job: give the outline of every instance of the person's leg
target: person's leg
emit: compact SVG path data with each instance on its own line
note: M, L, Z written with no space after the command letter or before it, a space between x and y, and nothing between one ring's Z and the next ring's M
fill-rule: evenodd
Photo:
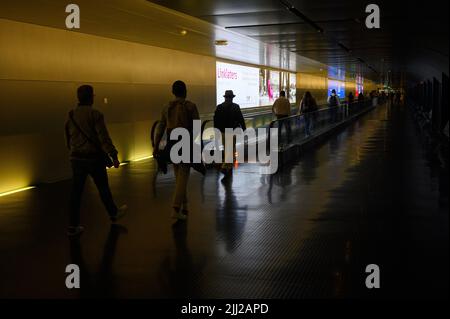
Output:
M286 116L282 115L278 115L277 118L279 120L278 123L278 129L279 127L278 136L279 140L284 142L285 141L288 139L284 138L283 137L282 133L283 125L287 136L288 133L287 130L286 122L287 121L283 120Z
M189 177L190 169L189 164L185 164L181 163L182 164L174 164L174 167L176 179L176 183L173 202L173 208L178 211L183 207L187 207L187 185Z
M110 217L113 218L117 215L118 208L114 202L110 189L109 185L107 172L105 166L101 163L93 163L91 167L90 173L97 187L99 194L104 205Z
M310 134L310 120L311 122L310 116L309 114L305 114L305 133L308 137Z
M86 169L85 164L81 161L72 161L71 163L73 175L72 180L72 187L70 199L69 227L76 227L80 225L80 207L82 194L88 173Z
M232 170L233 165L235 156L235 141L234 136L231 142L233 143L232 148L232 154L231 155L226 153L228 150L226 143L226 140L231 138L231 136L224 133L222 135L223 155L223 162L221 166L221 172L226 175L229 175L231 170ZM232 162L227 162L228 156L231 161Z
M285 127L286 129L288 142L292 141L291 140L291 130L290 119L286 119L285 122ZM287 115L286 117L288 117Z

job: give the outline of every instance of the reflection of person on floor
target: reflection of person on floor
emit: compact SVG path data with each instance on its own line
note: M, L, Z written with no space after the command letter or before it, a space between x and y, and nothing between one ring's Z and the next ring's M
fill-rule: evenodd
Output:
M70 157L73 175L72 184L73 182L70 203L70 225L68 231L68 236L73 236L81 234L84 229L80 224L80 205L82 194L87 176L90 175L93 179L96 185L103 203L113 223L125 215L127 207L124 205L118 209L115 204L109 187L105 157L107 153L113 160L113 164L115 168L119 167L118 153L113 144L105 124L103 114L92 107L94 100L94 94L93 87L88 85L84 85L79 87L77 92L79 103L75 109L70 111L66 122L65 129L66 140L67 146L70 151Z
M79 266L80 270L80 291L81 297L114 297L114 279L112 273L112 266L116 252L118 240L121 234L126 234L127 230L125 227L117 224L112 224L104 248L103 255L100 266L99 277L96 284L93 277L88 271L85 260L84 260L81 247L80 238L78 237L71 238L70 243L71 262Z
M187 94L186 84L181 81L175 81L172 86L172 92L176 99L172 101L164 109L162 113L161 119L158 125L155 137L155 147L153 153L155 157L159 157L159 146L165 131L167 130L167 136L170 136L172 130L178 128L183 128L188 129L192 138L193 132L193 120L199 120L199 115L196 104L186 100ZM180 220L186 220L188 213L187 188L190 171L191 163L180 162L174 165L174 172L176 180L176 184L173 201L173 211L172 218ZM167 140L169 144L168 148L170 153L170 146L178 141Z
M187 244L187 224L183 223L177 222L172 227L174 241L176 248L175 272L173 273L173 277L174 281L172 286L178 290L177 297L186 297L189 295L190 289L192 289L191 279L190 277L193 271L192 257Z
M246 129L246 124L239 105L233 102L234 95L232 90L227 90L224 95L225 101L221 104L217 106L214 116L214 127L218 129L221 133L222 137L222 144L224 147L223 159L224 158L223 162L221 166L221 172L226 176L223 178L227 178L231 176L233 168L233 163L226 163L225 160L227 158L224 151L228 149L225 146L225 142L227 139L225 132L227 128L232 129L241 128L244 132ZM234 163L236 148L236 141L233 137L233 154L232 158Z
M232 183L233 176L223 182L225 194L222 202L218 201L216 213L216 225L218 233L221 233L225 241L227 252L232 253L240 244L242 235L245 229L245 225L247 220L247 205L240 206L233 190Z

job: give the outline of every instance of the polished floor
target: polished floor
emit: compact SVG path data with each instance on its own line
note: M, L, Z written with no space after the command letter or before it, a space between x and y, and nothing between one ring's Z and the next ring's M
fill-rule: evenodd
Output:
M272 176L260 175L256 165L240 165L230 183L221 183L219 174L211 170L205 177L192 173L189 188L191 211L188 223L175 223L169 218L173 181L172 173L157 176L153 160L135 163L110 171L110 181L117 204L128 203L129 211L120 226L111 227L93 184L89 182L84 194L82 220L87 229L79 241L66 238L67 206L70 185L69 181L42 186L36 189L0 198L0 298L65 298L96 297L141 298L343 298L424 298L449 297L448 175L426 159L419 136L407 111L402 107L380 106L315 148L304 153L299 160ZM81 266L81 290L68 290L65 286L65 268L70 262ZM374 263L381 268L381 288L369 290L365 285L365 266Z

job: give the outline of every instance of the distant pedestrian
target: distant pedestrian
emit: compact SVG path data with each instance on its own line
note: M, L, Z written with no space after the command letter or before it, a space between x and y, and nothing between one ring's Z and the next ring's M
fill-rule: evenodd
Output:
M318 107L315 99L314 99L309 91L306 91L301 101L300 106L299 113L303 114L304 115L305 123L305 134L308 138L311 134L311 128L313 124L314 115L313 113L318 110Z
M352 92L349 92L348 97L348 105L351 106L354 102L354 96Z
M357 100L358 102L358 107L361 109L363 106L365 98L363 92L359 92Z
M286 118L290 116L291 114L291 105L290 101L286 98L286 94L284 90L280 92L280 97L275 101L272 107L272 111L273 113L279 121L278 123L279 131L279 136L281 136L281 132L283 125L285 128L287 136L287 140L289 141L291 137L291 127L289 121L289 119L283 120Z
M329 111L330 122L332 123L336 123L337 119L338 109L339 111L340 101L339 96L337 96L336 91L334 88L331 92L331 94L328 98L327 103L328 103Z
M231 176L233 168L233 163L225 163L225 145L226 137L225 130L228 128L233 129L233 130L240 127L244 132L246 129L246 124L239 105L232 102L235 96L232 90L227 90L224 95L225 101L217 106L215 111L214 118L214 127L218 129L222 134L222 145L224 146L223 161L220 168L221 172L225 175L224 177L226 178ZM236 141L233 136L233 162L235 158L236 146Z

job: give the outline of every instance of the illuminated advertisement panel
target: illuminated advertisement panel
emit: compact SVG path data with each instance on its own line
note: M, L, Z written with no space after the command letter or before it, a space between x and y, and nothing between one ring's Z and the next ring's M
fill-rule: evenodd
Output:
M224 99L223 96L226 90L232 90L235 96L234 102L238 104L243 108L253 107L259 105L259 69L257 68L219 62L218 62L216 64L216 88L217 104L222 103Z
M335 90L340 99L345 99L345 82L333 80L328 79L328 96L330 96L333 89Z
M356 78L356 83L355 96L357 97L359 94L364 92L364 88L363 77L362 77L358 75Z
M224 100L223 96L226 90L233 90L235 96L234 102L240 105L241 108L245 108L272 105L279 96L280 90L284 90L291 103L296 103L296 74L287 72L277 71L262 68L258 68L221 62L216 62L216 90L217 104L221 104Z

